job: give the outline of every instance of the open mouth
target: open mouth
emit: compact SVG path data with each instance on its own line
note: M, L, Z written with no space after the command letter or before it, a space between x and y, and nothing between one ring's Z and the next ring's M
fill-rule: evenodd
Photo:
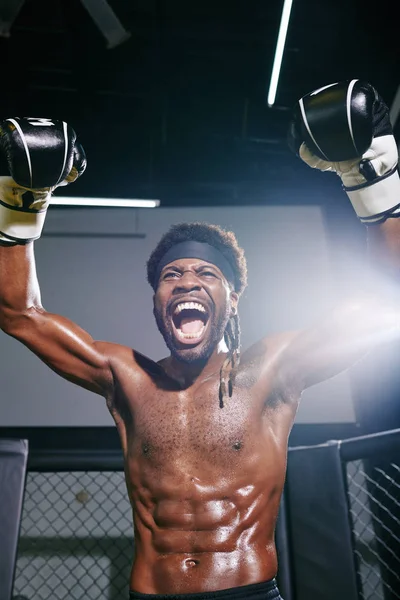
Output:
M192 344L201 341L205 333L209 319L209 315L205 306L197 302L181 302L174 309L172 317L172 321L175 333L180 342Z

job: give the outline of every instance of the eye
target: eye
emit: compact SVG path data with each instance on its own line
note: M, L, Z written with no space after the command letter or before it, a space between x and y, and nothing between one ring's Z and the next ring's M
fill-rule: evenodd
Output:
M217 276L214 272L210 271L203 271L199 274L202 276L212 277L216 278Z
M179 277L179 273L170 271L164 274L163 277L164 280L167 279L178 277Z

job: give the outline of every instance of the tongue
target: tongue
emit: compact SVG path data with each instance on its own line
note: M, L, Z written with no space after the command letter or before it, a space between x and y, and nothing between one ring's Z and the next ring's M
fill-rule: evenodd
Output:
M183 317L181 321L180 328L182 332L186 334L189 333L197 333L201 330L203 326L203 321L200 319L196 319L187 317Z

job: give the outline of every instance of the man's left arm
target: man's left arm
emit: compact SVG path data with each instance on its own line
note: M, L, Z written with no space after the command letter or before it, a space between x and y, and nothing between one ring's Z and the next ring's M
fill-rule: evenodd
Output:
M400 338L400 181L398 171L398 154L389 119L389 111L377 92L371 85L355 80L324 87L302 98L295 111L289 134L290 146L308 165L319 170L336 172L341 178L343 186L360 220L367 228L369 269L369 277L360 283L360 293L345 300L313 327L294 336L280 357L278 381L292 388L295 396L299 391L329 378L350 367L372 349L385 342Z
M345 300L311 327L289 335L283 351L279 354L276 372L276 385L278 390L283 390L296 400L304 389L328 379L348 369L372 350L380 345L400 338L400 312L393 302L368 293L360 293L359 295Z

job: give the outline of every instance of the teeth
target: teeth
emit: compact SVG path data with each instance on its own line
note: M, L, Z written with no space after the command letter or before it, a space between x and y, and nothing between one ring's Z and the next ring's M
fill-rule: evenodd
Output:
M203 332L204 328L204 325L201 330L199 332L195 333L188 333L186 334L181 331L182 330L177 329L178 337L180 337L182 339L196 339L200 338Z
M201 312L206 313L205 307L196 302L184 302L179 304L178 304L175 309L174 314L178 314L183 310L197 310Z

